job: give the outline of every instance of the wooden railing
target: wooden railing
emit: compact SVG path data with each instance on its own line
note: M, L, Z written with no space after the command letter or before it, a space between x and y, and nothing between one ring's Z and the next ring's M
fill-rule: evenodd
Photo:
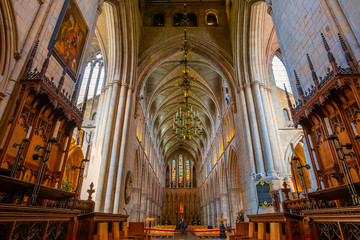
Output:
M304 217L286 213L270 213L268 214L247 215L250 220L249 227L249 237L254 238L259 240L272 239L284 240L287 239L298 239L305 240L305 232L302 220Z
M70 239L73 237L73 233L76 228L76 216L80 214L80 211L63 209L57 209L38 207L28 207L5 204L0 204L0 239L33 239L35 240L40 239Z
M338 208L303 211L302 213L309 218L309 224L313 240L340 240L344 239L349 240L356 240L360 239L360 206L354 207Z

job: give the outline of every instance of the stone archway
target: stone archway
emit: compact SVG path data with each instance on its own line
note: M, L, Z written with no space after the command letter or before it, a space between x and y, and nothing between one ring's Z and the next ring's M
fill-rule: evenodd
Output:
M239 167L238 162L237 155L234 149L232 148L231 147L229 154L229 165L228 169L229 173L228 175L229 179L229 193L231 208L231 212L232 226L235 226L237 214L239 211L243 209L242 191L241 186L241 179Z
M78 180L79 170L80 169L77 169L73 170L74 165L75 167L79 167L83 159L84 159L84 155L82 150L80 146L76 145L75 140L76 139L72 139L67 160L66 161L65 170L61 183L61 188L62 190L74 192L76 189ZM79 188L80 186L79 192L81 192L82 182L82 178L79 184Z

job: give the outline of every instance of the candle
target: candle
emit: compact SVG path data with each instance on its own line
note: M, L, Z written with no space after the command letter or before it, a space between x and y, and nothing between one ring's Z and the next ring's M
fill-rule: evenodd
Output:
M358 134L354 123L352 122L351 124L353 131L356 137L357 135L358 137Z
M312 140L310 134L308 134L309 144L310 142L311 149L314 149L312 142Z
M328 118L324 118L325 124L327 128L329 135L332 136L333 134L329 121L329 119Z
M290 143L290 145L292 152L293 156L296 156L294 147L293 143Z
M56 139L56 137L57 137L60 125L60 121L57 121L56 125L55 126L53 134L52 139Z
M30 126L27 133L26 137L27 141L30 137L30 135L32 130L32 126Z
M68 144L69 138L70 137L66 137L64 144L63 152L64 150L65 152Z

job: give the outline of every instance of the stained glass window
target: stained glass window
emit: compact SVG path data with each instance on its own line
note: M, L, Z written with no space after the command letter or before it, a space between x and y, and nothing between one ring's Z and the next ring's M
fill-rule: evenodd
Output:
M175 183L176 177L176 162L174 159L172 162L172 183Z
M183 181L183 157L181 154L179 157L179 183L182 183Z
M188 160L186 160L186 180L189 184L190 180L190 161Z

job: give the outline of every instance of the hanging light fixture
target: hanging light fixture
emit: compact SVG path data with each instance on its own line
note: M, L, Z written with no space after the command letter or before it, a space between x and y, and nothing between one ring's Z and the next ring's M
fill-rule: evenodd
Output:
M188 21L186 9L186 4L184 4L184 17L183 21L184 29L184 40L179 51L184 53L184 68L180 77L181 81L176 86L181 88L184 92L185 102L186 105L184 109L178 109L173 119L173 128L174 134L186 140L192 139L193 137L198 136L202 133L202 129L198 110L197 112L193 111L192 106L190 108L188 102L189 95L189 91L191 88L191 83L197 80L190 75L190 70L188 67L187 57L190 52L194 46L192 43L187 40L187 25Z

